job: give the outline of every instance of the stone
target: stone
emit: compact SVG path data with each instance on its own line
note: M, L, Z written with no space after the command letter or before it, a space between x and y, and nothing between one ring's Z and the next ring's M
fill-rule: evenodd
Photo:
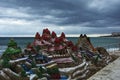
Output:
M20 76L8 68L5 68L4 67L3 72L9 76L12 80L19 80Z
M16 73L20 73L23 69L20 64L17 64L15 68L14 66L14 69Z
M38 78L39 77L35 74L31 74L33 75L30 75L30 80L37 80Z
M30 70L32 67L32 66L29 62L25 62L25 64Z
M109 54L106 50L105 48L101 47L97 47L96 50L101 54L105 56L108 56Z
M0 80L11 80L10 77L1 70L0 73Z

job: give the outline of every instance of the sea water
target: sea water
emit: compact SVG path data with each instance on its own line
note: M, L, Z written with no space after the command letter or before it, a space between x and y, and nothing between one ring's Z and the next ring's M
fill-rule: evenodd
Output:
M113 50L117 49L116 50L120 49L120 38L112 37L90 37L90 40L94 47L103 47L107 49L108 50L112 50L115 49ZM25 48L27 44L33 42L34 40L34 38L32 37L13 37L13 39L17 42L18 46L20 46L23 50ZM7 45L9 41L11 38L12 37L0 37L0 54L4 52L7 47ZM74 44L76 44L78 40L78 37L67 37L67 39L73 41Z

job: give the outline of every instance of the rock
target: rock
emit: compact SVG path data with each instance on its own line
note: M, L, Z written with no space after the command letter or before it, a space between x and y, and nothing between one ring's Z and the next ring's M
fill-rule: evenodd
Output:
M96 49L101 55L108 56L109 54L106 50L105 48L101 47L97 47Z
M22 58L21 53L19 54L18 54L13 55L17 58Z
M100 54L101 56L102 54L102 64L101 64L102 66L104 62L104 65L107 65L110 61L111 63L112 58L106 50L105 48L101 47L97 47L96 49Z
M49 80L45 77L41 78L36 80Z
M20 76L8 68L4 68L3 71L4 73L8 75L11 79L12 80L21 80L19 79L20 77Z
M20 77L20 79L18 80L29 80L29 78L27 77Z
M20 73L23 69L20 64L17 64L15 68L14 69L16 73Z
M38 78L39 77L35 74L31 74L33 75L30 75L30 80L37 80Z
M89 37L88 37L85 35L83 35L81 34L77 43L78 48L83 49L81 50L86 50L95 51L95 49L90 41Z
M11 80L10 77L1 70L0 73L0 80Z
M31 69L34 73L38 73L39 71L39 69L37 68L33 68Z
M11 58L12 60L16 60L17 58L15 55L11 55Z
M25 64L30 70L32 67L32 66L29 62L25 62Z
M6 59L5 58L14 60L18 58L20 53L22 52L21 48L17 46L17 43L12 39L11 39L8 44L8 46L4 52L3 51L2 58Z

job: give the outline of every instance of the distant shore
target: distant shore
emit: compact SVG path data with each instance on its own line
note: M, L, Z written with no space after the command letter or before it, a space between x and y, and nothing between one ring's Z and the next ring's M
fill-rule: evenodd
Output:
M110 36L99 36L102 37L115 37L120 38L120 34L119 36L108 35Z
M101 36L104 37L120 37L120 32L114 32L109 35Z

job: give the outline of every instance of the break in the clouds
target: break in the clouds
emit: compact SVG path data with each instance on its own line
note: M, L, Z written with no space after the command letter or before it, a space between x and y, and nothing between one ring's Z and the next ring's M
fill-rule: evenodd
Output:
M114 32L118 32L120 29L120 5L120 0L0 0L0 35L33 35L37 32L42 32L42 29L47 28L48 28L52 31L53 30L57 32L59 35L61 32L65 32L67 34L79 34L83 33L90 34L96 34L105 33L103 34Z

